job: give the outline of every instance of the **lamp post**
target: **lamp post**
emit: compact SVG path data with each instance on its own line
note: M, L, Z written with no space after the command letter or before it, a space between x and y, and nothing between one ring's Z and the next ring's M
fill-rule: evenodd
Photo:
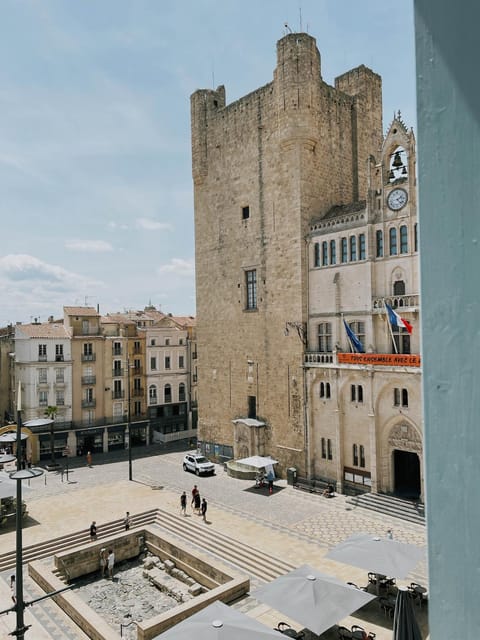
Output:
M15 581L16 585L16 629L10 634L17 637L18 639L23 640L25 632L29 627L24 625L24 616L25 604L23 594L23 558L22 535L22 519L23 515L22 492L22 480L42 475L43 471L39 469L32 468L22 470L22 435L21 404L21 383L19 383L17 403L17 423L16 432L17 458L16 471L9 474L10 478L16 480L16 577Z
M129 481L132 481L132 454L131 431L131 407L130 374L130 363L128 355L127 358L127 423L126 434L128 442L128 463Z

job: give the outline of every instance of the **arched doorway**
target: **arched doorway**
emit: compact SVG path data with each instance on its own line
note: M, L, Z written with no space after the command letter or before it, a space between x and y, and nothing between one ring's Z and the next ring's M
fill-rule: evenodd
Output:
M394 493L398 496L407 499L418 500L421 494L420 460L417 453L396 449L393 452L394 482Z

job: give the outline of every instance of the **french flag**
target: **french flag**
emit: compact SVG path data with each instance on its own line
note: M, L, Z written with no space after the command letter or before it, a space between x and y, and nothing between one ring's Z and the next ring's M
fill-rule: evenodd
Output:
M388 314L389 319L391 326L399 328L405 328L410 335L413 330L412 326L408 321L404 319L394 310L393 310L391 306L384 302L385 307Z

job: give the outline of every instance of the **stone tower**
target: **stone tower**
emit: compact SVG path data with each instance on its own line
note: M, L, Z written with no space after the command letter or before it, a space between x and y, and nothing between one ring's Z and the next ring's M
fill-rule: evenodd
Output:
M192 146L195 216L198 364L199 441L206 454L237 458L255 454L269 454L280 461L279 472L292 465L304 474L307 468L303 360L307 349L308 285L308 260L306 240L310 222L334 206L356 202L367 194L367 161L370 155L377 155L382 143L381 78L363 65L338 77L333 88L322 80L320 57L314 38L304 33L288 34L277 43L277 64L272 82L227 106L224 88L197 91L191 96Z

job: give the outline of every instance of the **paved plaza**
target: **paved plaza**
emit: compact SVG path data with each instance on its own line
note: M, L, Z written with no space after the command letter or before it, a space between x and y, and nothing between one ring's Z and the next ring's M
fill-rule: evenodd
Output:
M208 499L208 525L198 518L198 537L201 545L202 527L208 527L296 566L308 563L345 581L352 581L360 585L366 584L366 572L325 559L327 550L353 533L366 532L384 537L388 528L392 528L395 539L421 546L426 544L425 527L348 505L344 496L328 499L299 491L287 485L285 480L277 480L274 495L252 488L253 482L228 477L222 466L218 465L216 476L201 478L184 472L181 463L185 452L173 451L133 460L133 482L128 481L128 461L122 460L112 461L102 455L94 460L91 469L81 461L72 461L68 480L59 473L48 473L26 485L24 495L30 513L23 532L24 547L87 528L94 519L101 537L102 524L123 517L127 510L133 514L157 507L180 516L180 494L184 489L189 496L193 484L197 484L201 495ZM86 637L70 620L66 619L53 602L47 600L26 610L26 622L32 626L25 636L33 640L81 639ZM279 614L255 603L249 602L236 605L270 626L276 626ZM0 575L1 610L7 608L11 602L8 581L10 571ZM0 533L0 554L15 548L15 530L9 529ZM414 581L428 586L425 563L420 563L404 583ZM0 637L4 637L15 628L15 614L0 616ZM26 601L41 595L40 589L25 576ZM378 640L391 637L391 631L370 625L368 629L376 632ZM359 621L352 618L351 624Z

